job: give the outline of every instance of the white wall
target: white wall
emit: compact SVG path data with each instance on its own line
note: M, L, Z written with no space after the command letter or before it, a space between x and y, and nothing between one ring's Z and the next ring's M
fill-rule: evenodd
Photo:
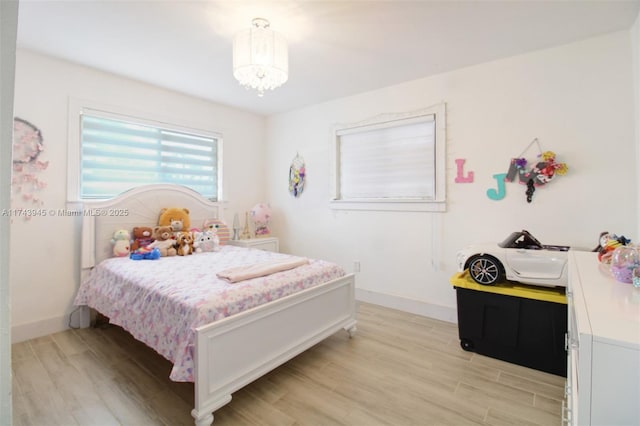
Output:
M473 242L498 241L514 230L528 229L544 243L566 244L588 248L596 247L599 232L606 230L637 239L636 191L631 46L628 30L580 42L492 62L324 103L271 117L267 121L268 196L275 213L273 232L282 238L282 250L337 261L350 271L356 259L362 264L357 279L358 297L449 320L455 320L455 293L448 282L455 269L456 250ZM336 212L329 209L329 150L332 126L336 123L355 122L380 114L415 110L443 101L447 103L447 186L448 208L446 213ZM557 152L557 160L569 164L569 172L536 191L532 204L525 202L524 186L508 183L506 197L498 202L488 199L485 190L496 185L492 175L506 172L510 158L518 155L535 136L540 139L543 149ZM297 152L306 159L308 184L300 199L293 198L287 191L288 167ZM475 172L474 184L454 184L456 158L466 158L465 170Z
M70 98L83 99L141 113L150 118L163 119L173 123L221 132L224 139L223 156L224 168L223 185L224 197L227 201L225 219L230 224L234 212L248 210L257 202L264 199L264 143L265 121L263 117L179 94L24 50L18 50L15 89L15 115L32 123L42 131L45 149L40 159L51 162L48 169L39 175L49 186L40 192L45 209L62 209L66 207L68 103ZM78 219L69 217L37 217L28 221L18 218L13 220L11 249L12 335L14 342L65 329L79 283L79 251L80 231Z
M640 14L639 12L634 24L630 30L630 34L632 50L633 66L633 79L635 99L634 109L635 127L636 164L640 165ZM636 190L638 205L638 211L640 211L640 172L636 171L636 179L637 181ZM638 226L637 235L640 235L640 220Z

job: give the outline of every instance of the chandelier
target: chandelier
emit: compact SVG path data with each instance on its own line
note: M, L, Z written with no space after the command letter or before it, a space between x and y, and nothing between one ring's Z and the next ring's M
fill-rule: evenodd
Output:
M288 56L287 43L283 36L271 30L269 21L262 18L254 18L250 30L245 30L236 35L233 42L233 74L242 86L258 90L258 96L262 97L266 90L272 90L284 84L288 78Z

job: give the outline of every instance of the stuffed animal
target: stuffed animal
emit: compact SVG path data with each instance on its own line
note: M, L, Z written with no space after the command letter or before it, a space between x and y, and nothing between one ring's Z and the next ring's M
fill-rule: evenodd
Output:
M193 236L191 232L180 232L177 238L176 244L177 246L177 254L180 256L184 256L188 255L193 254L193 250L192 246L193 242Z
M219 219L206 219L203 225L204 231L209 230L216 233L219 239L219 245L221 246L226 244L230 238L230 232L229 228L225 223L225 222Z
M194 238L193 247L195 253L207 252L211 252L218 251L219 247L219 238L215 231L210 230L206 230L202 232L194 232Z
M623 236L618 236L615 234L609 234L608 232L604 232L600 234L599 242L599 246L593 251L598 251L598 260L602 263L610 264L612 259L612 255L616 248L623 246L625 246L632 241Z
M177 238L179 232L190 230L191 226L189 211L187 208L163 208L160 213L158 221L158 226L170 226Z
M153 229L150 227L133 227L133 242L131 246L131 253L139 249L145 247L154 241L153 236Z
M116 230L111 241L113 245L113 252L114 256L121 257L128 256L131 250L130 242L131 238L129 231L123 229Z
M161 256L173 256L178 253L174 247L175 241L173 238L173 232L171 226L156 226L153 230L153 236L155 240L146 247L150 249L159 248Z

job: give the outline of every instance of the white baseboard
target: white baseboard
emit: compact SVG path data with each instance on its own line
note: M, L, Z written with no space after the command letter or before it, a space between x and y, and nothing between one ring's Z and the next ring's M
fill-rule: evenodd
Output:
M399 310L410 313L440 320L457 324L457 312L456 308L447 307L443 306L401 297L360 289L355 289L355 295L357 300Z
M24 324L11 326L11 339L12 343L16 343L40 337L59 332L69 329L69 313L63 316L55 317ZM74 313L74 321L77 322L76 318L78 314Z
M355 289L355 295L357 300L399 310L410 313L453 323L457 323L457 309L392 295L385 294L361 289ZM16 343L40 337L59 332L69 329L69 314L66 315L37 321L30 323L13 326L11 330L11 337L12 343ZM74 311L71 325L74 327L83 326L88 326L84 313L80 311Z

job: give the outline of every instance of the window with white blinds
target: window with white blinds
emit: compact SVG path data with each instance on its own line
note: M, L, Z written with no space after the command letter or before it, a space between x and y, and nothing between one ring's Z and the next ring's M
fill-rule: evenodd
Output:
M180 184L191 188L212 200L218 200L218 137L184 130L177 130L143 122L84 113L81 116L80 149L80 195L82 199L101 199L110 198L134 187L147 184L164 183Z
M332 205L335 208L350 209L391 210L413 210L442 211L444 207L444 104L411 114L378 117L378 119L337 129L335 136L335 192Z

